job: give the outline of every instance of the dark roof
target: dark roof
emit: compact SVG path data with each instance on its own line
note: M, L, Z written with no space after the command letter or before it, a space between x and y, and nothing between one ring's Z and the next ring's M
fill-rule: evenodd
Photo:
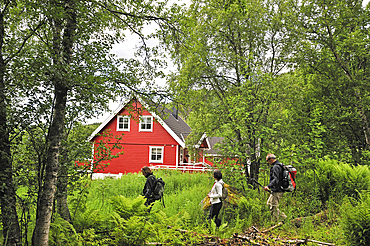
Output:
M161 107L163 108L158 110L161 118L171 129L177 136L185 142L186 137L190 134L191 130L191 129L187 123L175 112L168 109Z
M213 155L219 155L219 151L216 147L215 149L215 144L220 142L225 138L221 137L207 137L210 144L210 149L205 151L206 154Z

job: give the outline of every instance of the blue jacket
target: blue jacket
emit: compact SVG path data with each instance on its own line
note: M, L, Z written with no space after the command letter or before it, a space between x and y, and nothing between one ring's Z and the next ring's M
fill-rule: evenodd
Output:
M281 189L281 185L280 183L282 179L283 171L282 163L280 163L277 159L273 164L270 170L270 182L268 186L271 191L276 192L285 192Z

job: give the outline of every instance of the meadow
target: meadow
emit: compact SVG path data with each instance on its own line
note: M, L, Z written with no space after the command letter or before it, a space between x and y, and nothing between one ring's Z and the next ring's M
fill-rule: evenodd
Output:
M214 182L211 172L201 173L186 173L174 170L154 170L155 177L162 177L165 182L164 204L157 200L150 212L144 204L145 200L141 195L146 178L140 174L127 174L118 179L92 180L88 177L82 177L71 185L71 193L69 197L69 207L73 223L68 223L55 214L51 226L50 241L49 245L144 245L148 243L160 243L164 245L198 245L204 241L204 235L226 239L231 238L234 233L241 234L252 226L260 231L275 225L271 220L270 212L266 204L269 194L265 191L248 186L243 175L227 168L220 167L223 173L223 180L240 191L240 196L225 204L220 213L222 224L217 230L214 223L207 220L207 211L202 209L201 201L208 193ZM285 193L279 208L289 217L286 223L267 232L270 237L292 239L311 239L336 245L369 245L370 213L370 197L367 192L370 186L370 172L368 166L352 166L334 161L326 160L318 163L316 170L307 170L298 172L296 193ZM264 185L268 182L268 171L261 172L259 182ZM306 245L318 245L313 243Z

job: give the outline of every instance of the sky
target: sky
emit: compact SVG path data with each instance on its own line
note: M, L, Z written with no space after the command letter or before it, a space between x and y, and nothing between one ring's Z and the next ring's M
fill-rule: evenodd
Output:
M133 58L136 46L140 43L140 38L136 35L132 35L127 31L127 38L124 42L114 45L111 53L116 54L120 58ZM87 120L87 124L95 123L97 122L101 123L107 118L108 118L113 111L117 109L120 99L116 102L111 101L109 106L110 110L109 112L106 112L99 116L93 119ZM185 3L185 4L189 5L192 0L169 0L169 4L176 3L180 5ZM147 44L150 46L156 45L159 42L155 40L149 40ZM173 69L171 61L166 61L169 65L168 69L163 72L167 73ZM164 86L166 80L160 80L156 82L159 86ZM363 0L363 6L366 6L370 0ZM152 26L148 26L145 30L152 31Z
M134 58L134 54L137 46L139 45L141 40L138 36L127 31L126 38L124 42L114 45L111 51L111 53L116 55L119 58ZM100 123L107 119L113 111L117 109L120 103L119 98L116 102L110 101L109 107L110 111L106 112L99 116L93 119L87 120L87 124L97 123L98 122ZM178 5L186 4L190 4L191 0L170 0L167 2L171 5L176 2ZM154 47L160 41L152 39L147 41L147 45L150 47ZM169 68L162 72L166 74L173 70L172 62L169 59L167 62ZM148 34L153 31L153 26L149 26L144 29L144 34ZM165 79L156 81L156 84L160 86L165 86Z

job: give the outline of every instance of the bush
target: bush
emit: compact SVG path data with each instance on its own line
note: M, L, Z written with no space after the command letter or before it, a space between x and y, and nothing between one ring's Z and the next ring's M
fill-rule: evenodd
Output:
M73 226L62 218L57 214L56 214L53 222L52 222L50 226L49 243L51 246L62 245L68 246L71 245L80 245L82 244L78 242L78 235Z
M322 203L325 204L332 197L338 204L345 196L352 197L358 200L358 192L364 190L368 190L370 186L370 169L366 166L358 166L354 167L348 164L340 163L334 160L326 160L318 162L317 168L315 172L316 177L316 181L319 189L319 195Z
M367 191L367 193L360 194L360 199L356 200L352 198L345 198L341 208L342 216L341 222L344 232L346 238L348 242L348 245L359 245L357 246L366 245L370 245L370 195Z

